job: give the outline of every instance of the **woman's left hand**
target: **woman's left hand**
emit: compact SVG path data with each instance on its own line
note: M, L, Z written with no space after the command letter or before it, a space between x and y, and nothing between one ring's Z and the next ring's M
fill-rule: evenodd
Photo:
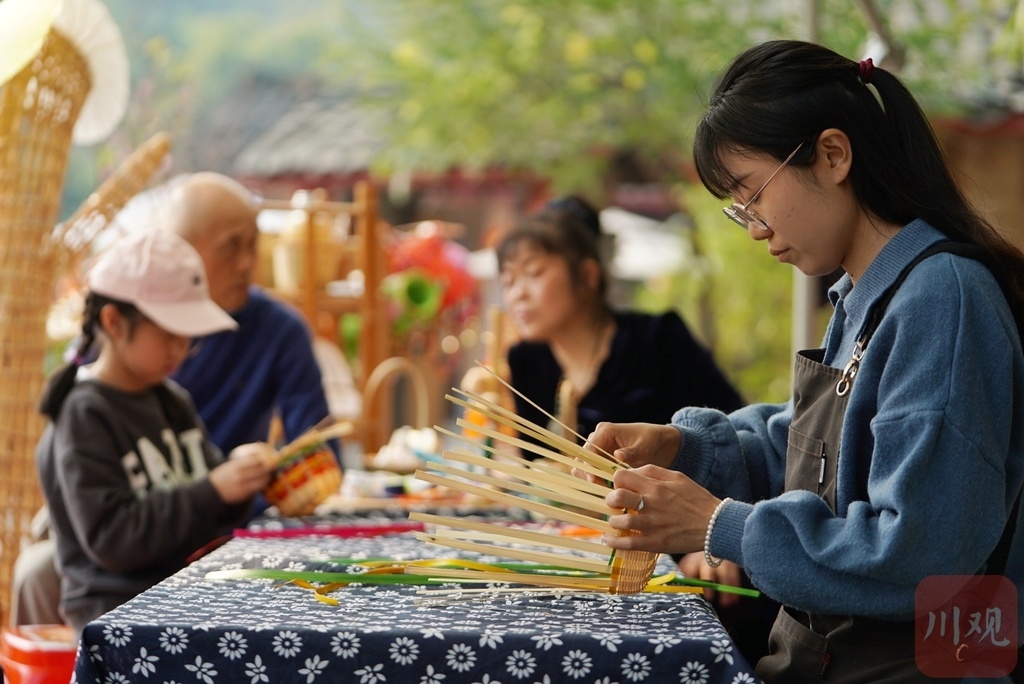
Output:
M624 513L610 516L607 521L614 528L620 530L634 530L637 534L620 536L605 533L601 541L612 548L641 550L665 553L687 553L703 549L708 522L720 500L684 474L652 465L646 465L638 468L616 471L613 481L616 488L605 497L605 504L614 509L624 509Z

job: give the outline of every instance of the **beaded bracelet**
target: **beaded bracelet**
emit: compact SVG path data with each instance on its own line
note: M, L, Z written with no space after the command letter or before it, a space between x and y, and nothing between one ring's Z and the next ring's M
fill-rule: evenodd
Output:
M720 566L723 561L712 556L710 552L710 544L714 526L722 510L726 504L734 500L726 496L715 508L709 520L706 532L704 547L704 558L707 565L712 568L716 568Z

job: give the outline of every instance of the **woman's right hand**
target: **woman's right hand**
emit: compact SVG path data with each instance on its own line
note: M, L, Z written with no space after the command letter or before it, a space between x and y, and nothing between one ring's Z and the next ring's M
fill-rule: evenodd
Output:
M617 423L603 422L598 424L593 432L588 437L583 448L600 453L606 452L633 467L651 464L666 468L670 467L681 445L682 436L679 430L671 425L663 425L644 423Z
M237 504L245 501L268 486L271 474L268 455L272 451L269 445L264 443L253 443L237 446L231 453L228 459L210 471L209 478L221 499L228 504Z

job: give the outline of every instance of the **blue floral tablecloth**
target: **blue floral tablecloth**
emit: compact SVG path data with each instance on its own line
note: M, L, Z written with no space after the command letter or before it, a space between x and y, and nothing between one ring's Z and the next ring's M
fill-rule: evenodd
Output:
M577 682L588 684L758 682L751 666L740 655L708 604L699 595L658 593L630 595L527 593L439 597L421 594L422 586L349 586L334 593L338 607L317 601L309 589L262 579L206 580L209 571L242 568L353 571L353 566L331 562L337 559L387 558L405 560L461 556L488 562L503 560L426 544L407 533L364 538L339 537L327 534L273 538L236 538L139 596L88 625L83 632L74 680L77 684L139 682L174 684L354 682L360 684L491 684ZM380 524L380 520L351 521L340 515L304 524ZM255 526L264 529L297 524L265 519ZM657 572L671 570L671 560L665 559Z

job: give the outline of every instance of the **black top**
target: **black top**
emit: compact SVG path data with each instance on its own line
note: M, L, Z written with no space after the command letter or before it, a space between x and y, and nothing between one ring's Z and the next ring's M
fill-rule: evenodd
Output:
M668 423L676 410L690 406L710 407L729 412L744 406L743 400L715 363L709 351L696 341L680 317L672 311L659 315L625 312L615 314L616 330L609 355L600 367L596 381L577 407L579 425L575 430L585 438L600 421ZM551 414L555 416L555 396L563 372L546 343L520 342L509 349L508 357L512 385ZM515 396L517 415L546 427L550 420L521 398Z

